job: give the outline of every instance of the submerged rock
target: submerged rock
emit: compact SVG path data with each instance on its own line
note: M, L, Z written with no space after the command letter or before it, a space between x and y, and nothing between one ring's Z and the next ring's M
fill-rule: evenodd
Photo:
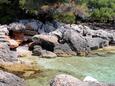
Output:
M54 49L54 53L58 56L61 57L72 56L76 56L76 52L72 51L72 50L68 44L66 43L62 44L59 44L55 45Z
M1 70L0 71L0 86L27 86L24 80L25 79L22 79L15 75L7 72L5 72Z
M21 61L7 62L1 61L0 59L0 69L6 71L17 75L21 77L25 77L26 78L32 75L33 74L41 72L41 68L40 70L41 67L31 63L32 62Z

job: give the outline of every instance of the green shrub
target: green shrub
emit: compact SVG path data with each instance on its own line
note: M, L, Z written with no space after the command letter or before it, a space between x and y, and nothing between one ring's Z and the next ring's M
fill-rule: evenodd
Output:
M54 19L60 22L67 23L68 24L69 23L70 24L75 23L75 15L74 14L70 12L71 13L60 13L54 14Z
M110 8L99 8L101 9L96 9L93 13L92 11L91 17L93 20L97 20L101 22L107 22L109 20L110 22L115 15L115 12Z

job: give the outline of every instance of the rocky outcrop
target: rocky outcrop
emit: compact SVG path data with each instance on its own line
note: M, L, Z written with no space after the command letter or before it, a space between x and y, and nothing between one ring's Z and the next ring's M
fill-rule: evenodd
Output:
M73 30L66 30L63 35L63 41L64 39L66 43L67 42L73 50L74 51L78 54L76 55L83 55L81 54L85 55L83 54L87 55L89 53L90 49L87 42L84 37L80 34Z
M58 56L63 56L80 55L86 55L91 51L89 50L93 50L105 47L109 45L112 40L113 42L114 38L113 34L110 33L106 31L102 30L94 30L86 26L82 25L64 25L64 24L58 28L54 31L51 31L49 34L45 35L47 34L42 35L44 34L37 35L33 37L33 41L40 42L40 44L38 45L42 46L42 48L47 50L50 51L54 52ZM62 43L66 43L68 45L66 45ZM49 46L53 46L51 47L49 49ZM61 47L57 46L60 45Z
M96 81L91 81L85 82L78 79L70 75L62 74L55 76L55 78L50 82L50 86L115 86L114 84L101 83L100 81L100 83L94 82Z
M0 86L27 86L24 80L25 79L22 79L15 75L7 72L5 72L1 70L0 71Z
M45 22L44 23L37 20L21 20L18 22L12 23L8 25L0 27L3 28L7 28L3 30L0 30L1 31L0 33L3 34L4 31L7 35L9 31L19 32L24 33L19 35L23 35L18 37L17 36L18 42L16 42L14 38L14 40L10 40L6 43L9 43L11 48L15 48L19 46L22 42L34 42L30 44L30 49L34 52L37 50L33 48L35 45L39 45L42 49L42 51L37 51L39 56L39 53L44 53L44 54L47 58L48 53L49 55L52 54L53 56L54 52L57 56L65 56L82 55L86 55L92 50L93 50L105 47L112 43L113 45L115 42L115 31L110 31L91 28L87 26L83 25L69 24L65 24L54 21L50 22L47 21ZM0 40L2 43L3 41L6 42L6 41L2 35ZM44 56L41 54L40 54L40 56ZM22 36L22 40L21 38ZM16 33L15 34L16 36Z
M32 45L35 44L39 45L44 49L50 51L54 51L54 47L57 42L58 39L56 38L58 37L46 35L36 35L33 37L33 41L34 41Z

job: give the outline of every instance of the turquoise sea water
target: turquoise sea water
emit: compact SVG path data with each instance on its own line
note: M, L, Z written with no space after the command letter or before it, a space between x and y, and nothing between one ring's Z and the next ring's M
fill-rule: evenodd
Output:
M43 58L38 58L37 61L38 64L44 67L44 71L42 73L38 74L37 74L35 78L28 79L26 80L29 85L30 86L49 86L49 83L50 81L55 75L65 73L63 74L68 74L73 75L73 76L82 80L83 80L83 78L87 76L91 76L95 78L99 81L103 81L107 83L114 83L115 81L115 54L112 54L108 55L101 56L89 57L65 57L67 58L61 57L49 59Z

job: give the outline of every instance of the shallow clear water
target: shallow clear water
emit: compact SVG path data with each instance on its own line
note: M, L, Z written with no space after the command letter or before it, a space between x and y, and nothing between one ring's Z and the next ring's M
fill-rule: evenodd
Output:
M60 58L49 59L43 58L39 58L37 59L37 63L43 66L44 68L45 66L45 70L40 74L38 74L37 73L36 78L28 79L26 80L29 85L30 86L49 86L49 83L50 81L55 75L64 73L67 74L73 75L73 76L82 80L85 76L91 76L95 78L99 81L103 81L109 83L114 83L115 81L115 54L110 54L112 55L105 55L103 58L103 56L87 57L88 58L84 57L72 57L64 58L60 57Z

